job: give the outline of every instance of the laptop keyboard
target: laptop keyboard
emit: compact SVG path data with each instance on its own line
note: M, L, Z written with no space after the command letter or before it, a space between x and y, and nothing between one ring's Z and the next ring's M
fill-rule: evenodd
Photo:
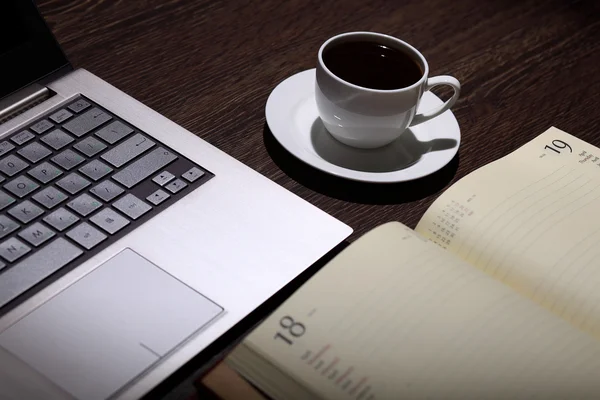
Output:
M151 218L214 176L214 175L86 98L80 97L64 107L50 112L24 129L0 142L0 310L5 311L7 307L39 289L53 277L60 276Z

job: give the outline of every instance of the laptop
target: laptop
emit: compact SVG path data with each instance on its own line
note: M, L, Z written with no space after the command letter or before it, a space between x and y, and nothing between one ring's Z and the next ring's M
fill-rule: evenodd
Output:
M0 399L139 399L245 320L255 310L352 233L349 227L257 173L86 70L72 69L31 0L3 0L0 4L0 184Z

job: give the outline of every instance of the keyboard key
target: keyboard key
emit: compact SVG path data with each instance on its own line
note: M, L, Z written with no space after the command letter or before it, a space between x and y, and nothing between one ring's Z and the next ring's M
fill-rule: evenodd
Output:
M55 163L67 170L69 170L82 163L85 159L80 155L69 149L68 149L50 159Z
M35 138L37 136L28 130L25 130L13 136L11 139L15 144L20 145L21 145Z
M91 157L103 150L107 147L107 146L98 140L90 136L77 143L73 147L87 156Z
M196 167L193 167L182 175L182 177L191 183L194 182L199 179L206 174L205 173L205 172L200 169Z
M119 121L116 121L111 123L105 127L97 131L95 134L97 136L109 143L113 144L127 136L133 132L133 129Z
M45 188L31 197L34 199L34 200L46 208L51 209L55 207L64 201L68 199L68 196L54 187L50 186Z
M66 109L62 109L49 116L49 119L55 122L56 123L61 123L65 121L70 118L73 114L67 110Z
M0 210L4 209L5 208L16 201L15 200L12 196L9 195L5 192L1 190L0 191Z
M163 186L171 181L171 180L176 179L174 175L167 171L163 171L163 172L156 176L152 179L154 182L160 186Z
M25 229L18 234L21 238L25 240L35 247L39 246L56 235L54 232L40 223L36 223Z
M90 221L110 234L114 234L129 224L131 222L113 210L109 208L105 208L93 216L89 219Z
M159 189L147 197L146 200L155 205L158 205L166 200L171 196L162 190L160 189Z
M63 131L59 129L55 129L41 138L41 142L42 141L53 148L53 149L58 150L64 147L70 143L74 141L74 139Z
M80 137L84 135L108 121L112 119L112 117L103 111L97 108L92 108L92 109L76 117L63 125L63 128L78 137Z
M8 141L2 141L4 142L0 142L0 156L1 156L7 153L16 147Z
M72 111L76 113L79 113L84 110L90 107L90 103L83 99L78 99L78 100L68 106L68 108Z
M0 256L10 263L20 258L29 252L30 252L31 248L15 238L11 238L1 243L0 244Z
M60 169L51 164L47 162L44 162L28 171L28 174L36 179L42 183L47 183L53 180L64 173Z
M88 180L75 173L71 173L57 182L56 184L71 194L75 194L82 190L91 184Z
M40 186L25 176L22 175L4 185L4 188L8 190L15 195L20 198L25 196L38 188Z
M107 165L98 160L94 160L80 168L79 171L93 180L96 181L100 179L108 174L114 170Z
M17 153L33 163L37 162L49 155L53 153L51 150L39 143L35 142L20 149Z
M39 134L40 134L50 129L54 126L52 123L47 120L44 119L31 126L30 129Z
M124 189L109 180L105 180L107 181L102 182L94 187L89 191L103 200L107 202L113 199L119 195L124 192Z
M102 206L102 203L87 194L83 194L68 203L67 206L82 216L86 216Z
M127 194L122 198L113 203L114 207L129 217L135 220L142 216L144 214L153 208L135 196L131 194Z
M57 230L62 231L69 227L78 221L79 219L76 215L70 212L63 208L60 208L43 218L44 223L45 222Z
M6 264L1 261L0 262L0 271L6 267Z
M8 211L9 214L20 221L25 224L31 221L45 212L42 209L31 202L27 200L15 206Z
M18 229L19 225L13 220L3 215L0 215L0 239L3 238L12 232Z
M176 179L176 180L166 185L165 188L171 192L172 193L176 193L180 191L186 187L187 185L185 182L179 179Z
M9 176L12 176L21 171L30 165L15 155L10 155L0 160L0 171Z
M58 238L40 249L11 268L4 272L0 281L0 307L1 307L69 263L84 252L63 238Z
M87 223L86 222L82 222L66 234L69 238L73 240L88 250L89 250L107 238L108 237L98 230Z
M120 167L146 151L155 145L153 141L140 134L137 134L103 154L101 158L116 167Z
M159 147L141 158L112 176L113 179L127 187L130 188L163 168L178 158L175 154L161 147Z

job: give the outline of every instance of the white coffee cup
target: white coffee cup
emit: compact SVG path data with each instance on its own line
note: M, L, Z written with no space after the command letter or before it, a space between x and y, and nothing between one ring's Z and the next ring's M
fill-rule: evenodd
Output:
M429 70L427 61L421 53L408 43L394 37L382 34L369 32L351 32L335 36L326 41L319 50L316 72L316 102L322 122L334 138L347 145L360 148L376 148L389 144L398 138L409 126L413 126L438 116L453 106L459 97L460 89L460 82L453 77L444 75L428 78ZM409 86L391 90L382 90L358 86L342 79L332 73L323 60L323 54L330 46L349 41L354 42L363 41L374 42L400 51L411 57L419 66L423 74L417 82ZM454 90L453 96L441 106L416 115L417 108L424 92L438 85L450 85Z

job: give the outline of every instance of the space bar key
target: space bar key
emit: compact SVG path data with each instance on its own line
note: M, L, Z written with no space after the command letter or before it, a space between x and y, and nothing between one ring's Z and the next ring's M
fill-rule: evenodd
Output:
M112 176L112 178L129 189L146 178L155 173L178 158L176 155L164 148L160 147L149 153Z
M63 238L59 238L39 250L32 255L10 268L0 276L0 308L6 304L38 283L63 267L83 253L83 251Z

